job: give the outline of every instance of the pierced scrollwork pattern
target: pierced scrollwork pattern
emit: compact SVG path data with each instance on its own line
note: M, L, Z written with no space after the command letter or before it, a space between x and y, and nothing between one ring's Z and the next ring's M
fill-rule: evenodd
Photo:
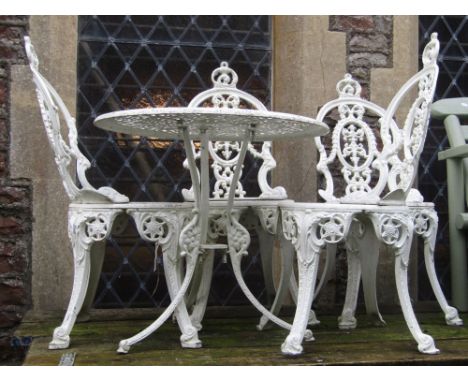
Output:
M344 238L346 226L346 223L343 217L338 215L333 215L333 216L322 219L319 224L319 237L323 240L328 243L333 244L340 242Z
M199 213L195 212L190 222L182 229L179 240L179 244L181 249L180 255L185 256L188 254L193 254L199 251L200 245L200 227L198 223L199 221Z
M255 208L257 214L261 225L264 230L272 235L276 234L277 230L278 221L279 215L279 210L276 206L274 207L261 207Z
M199 107L208 102L215 108L236 109L246 107L252 109L266 111L266 107L257 99L251 95L238 89L237 88L238 77L234 70L228 66L228 62L222 62L219 68L215 69L212 74L213 88L201 93L190 102L189 107ZM214 199L228 199L236 164L240 155L241 145L236 141L215 141L209 143L209 150L215 182L212 194ZM271 142L266 141L259 152L253 144L248 144L248 151L253 157L262 161L257 177L257 181L261 192L260 198L285 199L288 195L283 187L272 188L269 184L268 179L269 172L276 167L276 162L271 154ZM241 182L237 182L235 193L236 198L242 198L246 195ZM182 193L187 200L193 200L193 190L183 190ZM195 158L200 158L200 151L193 144ZM187 160L183 166L188 167Z
M344 78L337 85L338 98L325 104L318 113L317 120L322 121L336 110L338 114L338 118L332 133L331 147L327 148L319 137L314 138L320 155L317 169L325 178L325 188L319 190L319 195L328 202L359 203L367 204L377 202L385 185L387 169L387 163L380 158L380 150L373 130L366 119L367 114L379 116L384 114L384 109L372 103L361 98L361 86L347 73ZM330 167L337 159L345 186L344 195L340 197L335 194L335 178L331 175ZM374 177L377 181L373 182Z
M108 234L109 229L108 224L104 216L98 215L87 220L85 224L86 224L86 232L89 237L96 241L100 241L104 239Z
M238 77L235 71L230 68L229 67L227 62L222 62L219 68L215 69L212 73L211 77L214 87L231 87L235 88L238 81Z
M229 248L231 255L238 256L244 256L248 255L248 248L250 244L250 237L249 233L246 228L241 225L238 221L236 217L232 216L229 223L227 224L227 228Z
M90 161L83 155L78 146L78 136L75 119L71 115L58 93L39 71L39 61L37 55L29 37L24 37L26 51L30 64L41 114L49 143L54 153L54 157L66 192L71 201L96 203L97 202L106 202L125 203L130 200L125 196L121 194L109 187L94 188L88 181L85 173L91 166ZM64 119L66 127L68 131L68 143L62 135L62 129L60 115ZM70 165L76 159L76 174ZM81 188L76 185L75 177L77 177Z
M423 212L417 212L414 217L414 227L415 231L417 234L422 236L427 234L431 228L432 222L433 217L428 214L429 213Z
M213 240L215 240L219 238L219 237L223 237L227 236L226 223L226 218L225 214L220 213L219 215L214 214L209 217L208 233L208 237Z
M358 82L352 78L351 74L347 73L348 74L345 74L344 78L337 83L336 89L340 98L348 97L352 96L356 97L360 97L362 88Z
M393 245L401 239L402 235L402 224L400 220L391 216L385 216L382 220L379 228L380 230L380 235L384 243L388 245Z
M439 70L437 64L437 58L439 50L439 42L437 38L437 33L431 34L431 41L427 44L422 57L424 68L411 79L403 86L401 91L392 100L382 121L382 129L387 130L389 124L393 121L395 114L406 95L416 86L418 93L407 114L402 129L396 133L392 131L392 138L394 149L393 154L389 160L391 167L388 183L390 190L401 189L406 192L412 187L416 174L420 155L422 151L426 137L429 123L430 109L435 92L436 84Z
M294 246L297 242L298 237L299 233L299 229L297 220L293 213L291 213L287 211L283 211L282 218L282 228L284 236L287 240L291 241L291 242Z
M68 233L75 257L81 262L84 256L88 254L92 244L95 242L103 241L109 236L113 222L117 214L123 211L118 209L110 210L87 210L83 208L79 210L73 209L69 210L68 227Z

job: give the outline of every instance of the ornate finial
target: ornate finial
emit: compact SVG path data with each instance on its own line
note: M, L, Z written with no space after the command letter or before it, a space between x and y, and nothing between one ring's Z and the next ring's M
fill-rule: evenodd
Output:
M336 88L340 98L343 97L347 97L352 96L359 97L361 93L361 87L359 83L355 80L352 78L351 74L347 73L342 80L338 82Z
M24 39L25 43L25 47L26 53L30 63L31 68L37 70L38 70L39 61L33 45L32 44L29 36L25 36Z
M434 64L436 63L439 51L440 44L438 38L437 39L438 34L434 32L434 33L431 34L431 40L425 47L422 56L423 65L425 66L429 65Z
M211 77L214 87L236 87L237 82L239 78L233 69L229 68L228 63L223 61L220 66L220 67L214 70Z

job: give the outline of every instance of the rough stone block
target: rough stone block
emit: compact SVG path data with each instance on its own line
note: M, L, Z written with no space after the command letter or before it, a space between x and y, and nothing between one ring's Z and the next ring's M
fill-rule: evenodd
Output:
M0 275L22 275L26 273L28 269L28 262L26 256L25 246L19 241L18 244L14 243L0 243Z
M381 33L391 36L393 31L393 16L387 16L374 16L375 31Z
M22 320L23 314L20 310L21 309L14 309L16 307L11 307L12 309L7 309L10 307L6 307L1 309L0 310L0 328L8 328L13 326L17 324Z
M8 173L8 169L7 160L8 156L6 151L2 150L1 152L0 150L0 177L6 177Z
M8 132L7 121L3 119L0 119L0 150L4 150L6 149L9 142L9 136Z
M25 26L27 25L29 16L8 15L4 16L0 16L0 25L8 25L21 26Z
M28 208L30 205L29 194L28 190L24 187L12 186L8 186L0 185L0 207Z
M0 306L13 305L19 305L23 306L27 304L28 300L28 295L25 283L18 278L2 278L0 281Z
M25 223L23 219L22 219L17 216L0 216L0 235L23 234L26 230Z
M386 67L388 64L388 56L380 53L375 53L364 52L360 53L353 53L349 55L349 64L350 68L355 67L368 67L366 68L375 67Z
M0 104L6 105L8 101L8 86L7 79L0 79Z
M388 39L385 35L381 34L355 34L350 38L349 45L351 52L376 52L389 55L389 43Z
M331 29L346 32L360 32L372 30L374 27L374 20L373 16L336 16L332 18L331 25Z

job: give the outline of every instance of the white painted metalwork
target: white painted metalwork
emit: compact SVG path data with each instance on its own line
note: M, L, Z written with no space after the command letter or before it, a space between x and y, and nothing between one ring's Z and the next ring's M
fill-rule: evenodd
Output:
M190 216L194 203L128 203L128 198L109 187L93 188L86 179L85 172L91 165L78 148L75 122L58 94L40 73L38 67L39 63L30 39L26 36L25 44L36 88L40 108L46 130L65 189L71 201L68 217L68 229L74 257L74 275L72 292L66 313L61 325L54 330L53 338L49 345L49 349L66 349L70 343L70 334L85 300L94 297L89 295L94 288L89 288L89 279L97 279L93 275L100 274L101 267L92 267L91 256L102 259L104 247L98 244L104 241L109 235L116 217L126 212L135 217L138 229L142 237L162 247L167 273L168 288L175 302L177 293L181 288L175 280L173 263L177 253L177 244L181 229L180 224L175 223L180 215ZM197 337L197 332L185 318L189 314L180 307L178 313L182 333L181 342L183 347L196 347L202 345ZM64 117L69 133L69 144L61 136L60 113ZM77 175L81 188L76 185L74 177L68 168L73 159L77 161ZM187 256L187 285L190 279L191 264L196 262L196 256ZM173 313L168 309L168 315Z
M262 227L271 227L271 220L278 216L278 202L287 196L282 188L272 189L267 182L267 173L276 165L270 153L271 144L267 143L259 153L250 142L268 139L293 138L323 134L329 130L326 124L309 118L284 113L270 112L254 97L236 88L237 75L225 62L212 73L213 88L201 93L193 99L187 108L145 109L129 110L110 113L98 117L94 122L98 127L124 133L145 135L167 139L183 139L187 154L187 162L192 180L192 189L183 193L186 198L195 202L190 221L181 231L179 241L180 255L186 257L187 264L184 279L176 295L172 296L171 304L156 321L137 335L121 341L118 352L125 353L135 344L157 329L178 306L186 306L184 298L195 270L195 259L213 249L213 241L217 236L211 229L210 215L215 211L210 200L209 177L209 157L211 153L216 180L213 202L218 201L218 209L222 209L222 215L217 218L215 226L227 236L228 245L223 247L228 250L236 279L241 289L251 303L271 321L286 329L291 329L291 325L275 316L260 303L250 291L243 279L241 269L241 261L250 243L250 233L240 222L239 203L243 201L244 193L239 183L244 158L248 151L253 152L256 157L265 158L258 180L262 195L258 198L249 198L257 208ZM195 291L198 303L193 307L194 315L192 321L195 327L200 328L209 289ZM205 279L211 276L211 270L200 284L207 289L211 283ZM256 109L240 109L241 102L250 105ZM216 139L235 139L239 142L220 141L210 142ZM195 149L194 139L199 139L199 150ZM213 108L199 107L210 102ZM304 335L311 340L311 332L307 331ZM281 198L276 200L265 200L273 196ZM274 212L265 213L265 208L271 208ZM195 162L200 159L200 170ZM271 252L263 255L271 257Z
M321 121L335 109L339 116L333 131L330 148L326 147L319 137L315 139L321 157L316 168L325 176L325 187L318 192L327 203L296 203L284 202L280 206L282 212L284 235L292 241L297 250L299 280L296 315L292 330L281 348L284 354L297 354L302 352L302 336L306 327L315 287L319 250L327 245L334 245L341 241L345 242L348 255L348 282L345 304L339 320L339 328L350 329L356 326L355 311L360 281L362 277L367 313L374 315L379 325L384 323L378 309L376 291L376 274L380 243L386 245L395 255L395 275L399 299L408 328L416 341L420 352L431 354L439 353L432 338L421 331L413 311L408 291L407 272L411 244L414 233L422 236L425 242L425 254L426 266L433 289L450 325L461 325L457 311L448 305L438 283L433 263L433 253L437 221L434 206L423 202L418 191L411 188L414 181L418 160L423 147L429 121L429 113L438 73L436 60L439 46L437 35L433 34L423 54L423 69L410 79L397 93L386 110L360 98L360 85L348 75L336 85L339 98L324 105L316 118ZM415 85L418 89L417 96L410 108L402 128L396 123L395 114L404 98ZM337 163L341 170L340 183L344 185L340 190L335 189L337 178L332 176L330 169L331 163ZM363 117L368 114L376 116L379 120L380 127L378 136ZM327 251L327 264L334 264L335 250ZM326 268L325 277L330 272Z

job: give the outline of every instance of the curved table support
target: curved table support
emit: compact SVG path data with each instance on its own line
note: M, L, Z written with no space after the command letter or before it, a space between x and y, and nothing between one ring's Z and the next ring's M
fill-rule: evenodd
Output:
M158 318L153 323L137 334L127 339L120 341L117 352L123 354L129 351L130 347L146 338L160 327L172 314L183 300L192 278L198 258L200 247L199 217L196 212L189 224L182 230L179 242L182 249L181 256L186 256L186 272L182 283L176 294L172 296L172 300L170 304ZM186 343L193 343L193 347L197 347L196 330L197 329L193 328L193 334L190 329L185 333L182 334L181 340Z
M264 315L271 321L283 328L289 330L290 330L292 325L280 319L274 315L257 300L244 281L241 270L241 261L243 256L247 255L247 249L250 243L250 236L248 232L237 220L233 214L231 217L231 223L227 228L229 248L229 252L235 277L242 291L252 304ZM313 340L312 332L309 329L305 334L306 340Z

